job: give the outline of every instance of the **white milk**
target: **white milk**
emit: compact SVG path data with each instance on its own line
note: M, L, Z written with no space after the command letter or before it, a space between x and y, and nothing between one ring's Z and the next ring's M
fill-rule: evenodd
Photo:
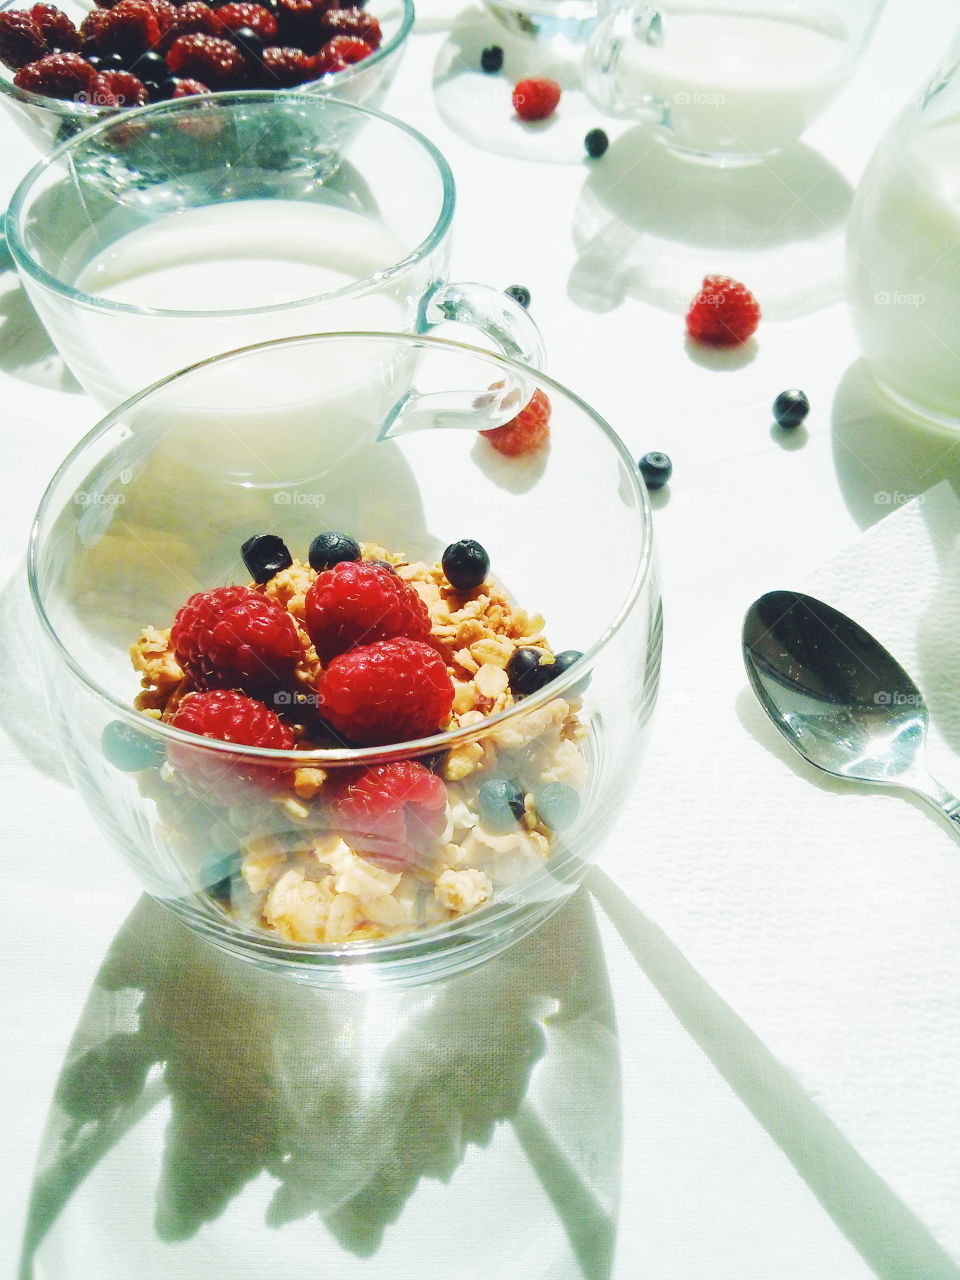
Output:
M812 12L786 15L682 8L662 11L662 43L629 42L617 71L620 92L628 101L648 93L666 105L671 122L664 136L672 145L695 152L759 155L793 143L839 88L846 72L846 30L833 15Z
M428 264L419 264L378 288L374 279L410 251L377 222L352 212L306 202L253 200L194 209L162 218L117 240L85 266L75 284L86 293L161 312L194 311L196 315L113 313L91 308L76 308L60 348L82 383L108 406L161 377L211 355L266 339L337 330L410 331L420 296L431 283ZM385 364L371 369L370 356L347 358L343 347L282 350L190 377L181 387L164 393L164 411L150 410L168 432L167 448L193 467L227 469L239 479L258 484L290 483L321 473L358 442L375 437L384 416L399 395L394 352L384 350ZM375 284L358 296L330 297L330 293L372 278ZM253 308L268 308L312 297L317 300L278 310L215 314Z
M853 205L848 232L849 301L862 353L877 379L897 395L941 419L960 420L960 119L951 119L911 134L895 133L879 149L864 175Z

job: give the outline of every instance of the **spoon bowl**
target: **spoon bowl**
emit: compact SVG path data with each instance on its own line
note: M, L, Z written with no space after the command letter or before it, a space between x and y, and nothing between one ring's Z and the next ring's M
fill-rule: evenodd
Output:
M775 590L762 596L749 607L743 623L742 646L747 675L762 707L793 748L810 763L829 774L849 780L905 789L922 797L956 824L960 802L928 775L923 761L928 712L921 692L908 673L876 639L848 617L814 597L790 590Z

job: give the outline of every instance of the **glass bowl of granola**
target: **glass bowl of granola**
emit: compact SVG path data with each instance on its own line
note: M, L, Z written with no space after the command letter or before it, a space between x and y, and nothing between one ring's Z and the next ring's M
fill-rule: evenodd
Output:
M414 21L413 0L358 0L355 5L328 0L265 0L261 3L193 0L175 6L168 0L124 0L99 6L79 0L65 0L63 7L20 0L1 0L0 5L0 99L42 151L121 109L198 93L253 89L279 89L330 94L363 105L378 107L393 80Z
M68 769L95 818L153 896L217 946L254 963L324 985L416 984L468 969L528 933L565 901L579 883L630 793L658 683L661 627L647 496L635 464L615 433L589 406L550 378L502 357L445 339L393 334L331 334L260 343L195 365L127 400L76 446L51 481L35 520L28 561L49 705Z

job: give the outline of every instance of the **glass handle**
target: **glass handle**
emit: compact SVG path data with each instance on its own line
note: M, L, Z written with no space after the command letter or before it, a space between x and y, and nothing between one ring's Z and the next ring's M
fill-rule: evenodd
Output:
M419 332L427 332L444 323L457 323L479 332L486 348L492 343L504 356L530 367L528 373L505 366L502 379L491 385L437 390L410 389L394 406L381 429L379 440L417 431L437 429L489 430L503 425L515 417L528 402L537 386L533 372L542 368L546 357L539 328L517 301L489 286L475 283L455 283L439 285L421 304Z
M646 0L619 0L597 24L585 50L582 72L584 86L587 94L597 107L611 116L642 120L669 127L670 115L667 103L655 96L644 92L629 93L620 68L625 51L634 41L659 47L664 41L663 20L660 11Z

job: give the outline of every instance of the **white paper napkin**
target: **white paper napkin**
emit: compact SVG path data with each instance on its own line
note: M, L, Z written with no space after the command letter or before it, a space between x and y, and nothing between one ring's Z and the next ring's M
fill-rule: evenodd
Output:
M703 980L700 985L759 1048L754 1098L747 1069L742 1094L759 1114L775 1115L778 1101L759 1097L784 1065L789 1082L852 1160L869 1165L890 1211L879 1235L907 1224L912 1238L902 1249L893 1241L877 1272L890 1280L923 1280L956 1275L960 1256L960 840L932 813L897 794L833 781L796 756L762 712L746 681L738 635L715 636L707 624L688 644L668 630L661 698L653 738L631 809L602 858L601 868L647 920L658 926ZM960 794L960 502L945 482L902 507L891 494L891 514L804 583L770 581L769 589L796 587L827 601L860 622L899 658L924 692L931 712L928 766L944 785ZM825 1185L812 1187L827 1203L830 1153L822 1153ZM802 1153L788 1151L809 1178Z

